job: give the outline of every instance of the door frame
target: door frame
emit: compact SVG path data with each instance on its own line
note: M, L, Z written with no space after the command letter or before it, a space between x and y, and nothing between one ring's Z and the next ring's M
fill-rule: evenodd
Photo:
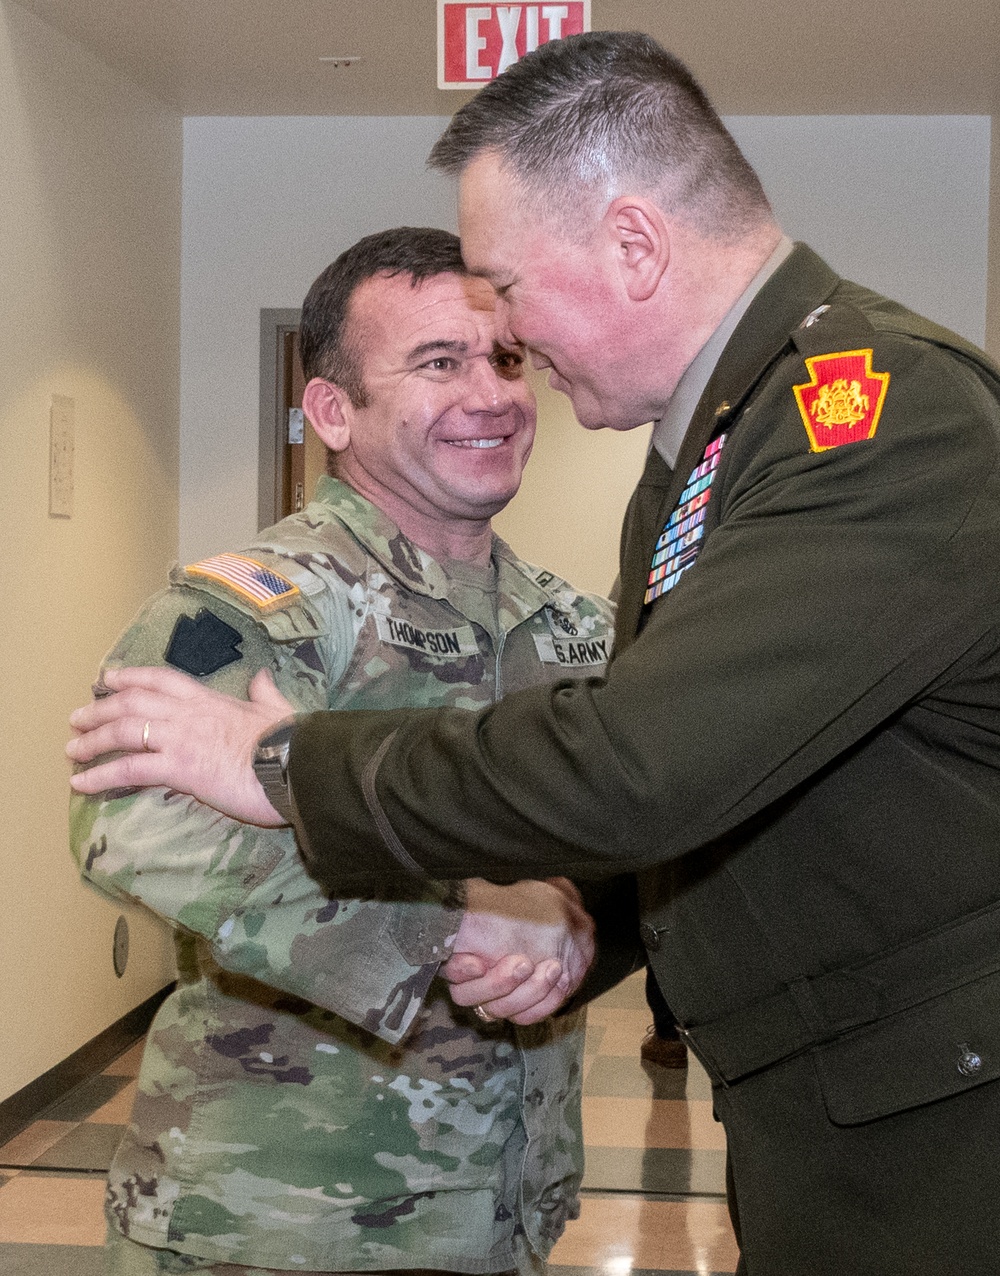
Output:
M285 335L298 329L301 317L301 308L261 308L260 317L259 435L258 442L258 529L272 525L281 519L286 465L287 415L285 407L288 391L284 354Z

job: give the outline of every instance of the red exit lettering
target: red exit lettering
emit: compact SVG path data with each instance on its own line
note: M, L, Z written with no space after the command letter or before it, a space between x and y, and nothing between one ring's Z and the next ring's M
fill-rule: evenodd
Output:
M590 30L590 0L567 0L563 3L510 5L465 3L458 0L438 0L438 87L442 89L466 89L478 87L500 74L521 57L548 41Z

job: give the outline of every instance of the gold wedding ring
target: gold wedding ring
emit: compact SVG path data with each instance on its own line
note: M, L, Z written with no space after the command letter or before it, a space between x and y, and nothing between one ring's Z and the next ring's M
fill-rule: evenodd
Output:
M142 732L142 750L148 752L152 752L149 746L150 720L146 720Z
M476 1005L472 1008L475 1014L483 1023L491 1023L496 1022L496 1018L487 1012L482 1005Z

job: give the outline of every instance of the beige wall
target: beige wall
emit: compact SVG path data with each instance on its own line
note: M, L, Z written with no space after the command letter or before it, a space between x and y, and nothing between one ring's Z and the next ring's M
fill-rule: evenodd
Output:
M622 433L607 430L583 431L577 422L568 398L548 388L546 375L530 373L538 400L539 421L534 448L517 498L493 521L496 531L526 559L558 573L578 588L607 595L618 573L619 530L630 494L643 468L650 435L648 426Z
M116 909L81 886L66 850L67 766L62 755L68 711L84 700L101 653L138 604L160 581L177 544L177 438L181 120L19 7L3 2L0 6L0 270L4 302L0 310L0 506L4 623L0 637L4 763L0 771L4 869L0 905L0 1058L0 1099L25 1086L157 989L172 976L161 926L131 913L132 956L124 979L115 979L111 956ZM75 510L70 519L48 514L49 408L53 393L75 400Z

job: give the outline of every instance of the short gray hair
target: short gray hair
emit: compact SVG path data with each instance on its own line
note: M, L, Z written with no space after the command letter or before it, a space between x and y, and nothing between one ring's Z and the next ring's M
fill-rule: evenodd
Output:
M580 208L581 187L595 194L648 193L666 211L710 238L733 240L774 219L761 183L688 68L650 37L639 32L593 32L547 43L518 61L458 111L430 154L429 164L455 177L477 156L492 153L531 196L538 198L565 220Z

